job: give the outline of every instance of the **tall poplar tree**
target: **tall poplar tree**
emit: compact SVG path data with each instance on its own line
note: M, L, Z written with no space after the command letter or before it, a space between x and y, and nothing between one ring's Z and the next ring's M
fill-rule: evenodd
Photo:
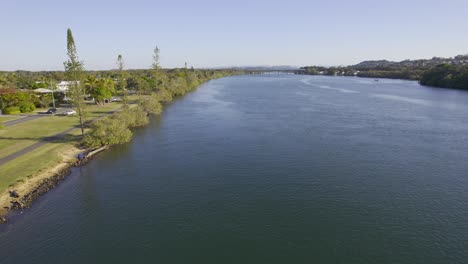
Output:
M68 60L64 62L65 71L69 82L70 82L69 89L67 94L71 101L73 108L75 108L78 115L81 132L82 136L84 136L85 109L86 105L85 100L84 102L85 91L84 87L80 81L81 81L83 70L83 64L78 57L74 39L72 33L71 29L67 29L67 50Z

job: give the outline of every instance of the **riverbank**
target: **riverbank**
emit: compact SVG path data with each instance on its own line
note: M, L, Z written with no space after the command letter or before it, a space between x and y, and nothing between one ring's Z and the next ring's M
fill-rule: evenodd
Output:
M52 142L46 143L49 147L54 149L59 154L59 157L55 157L42 149L43 154L37 151L35 155L45 159L49 162L47 166L42 166L34 171L26 173L23 171L20 172L26 176L20 176L13 174L9 177L15 180L8 183L3 182L4 190L0 190L0 222L6 222L8 213L13 210L20 210L30 207L34 200L59 184L69 173L72 167L82 165L99 152L114 144L124 143L125 142L114 143L98 138L92 143L97 143L98 145L77 148L89 142L89 140L80 141L76 128L72 135L63 135L71 137L67 140L58 137L53 140L60 142L54 142L59 146L53 146ZM199 87L199 85L191 88L187 86L187 90L180 94L173 92L168 95L159 93L156 95L159 99L161 103L168 103L174 98L182 95ZM107 113L113 113L107 120L115 120L119 119L122 123L130 122L131 123L137 122L136 117L118 113L114 110ZM139 100L138 104L139 108L145 109L145 115L149 115L151 111L145 108L154 108L154 103L145 99L153 96L138 96ZM27 161L19 161L16 159L9 162L9 166L14 168L15 172L28 167ZM104 124L105 132L104 138L112 138L118 129L110 124ZM84 138L89 139L95 137L96 133L92 133L95 128L92 124L87 134L92 136ZM30 141L31 135L27 138L22 136L22 140ZM148 124L143 122L137 125L132 128ZM203 83L210 80L215 78L207 78ZM129 117L132 121L124 119ZM134 101L133 106L137 106ZM4 144L9 144L12 142L7 142ZM98 134L101 136L101 130ZM152 113L160 113L156 111ZM131 139L131 132L129 139Z
M7 222L6 215L12 210L20 210L29 207L36 198L53 188L67 175L71 167L75 165L78 161L77 156L85 151L75 148L70 150L66 153L63 153L63 161L57 165L49 168L42 172L39 172L31 177L29 177L20 184L8 189L0 195L0 222Z
M6 217L11 210L21 210L30 206L34 200L56 186L68 173L70 168L83 163L83 158L80 162L77 157L85 155L93 149L80 147L80 141L79 130L76 126L76 117L50 116L44 116L40 118L6 127L0 131L0 176L0 223L6 221ZM94 105L88 108L89 123L119 111L122 106L119 102L102 106ZM131 99L130 107L136 106L135 95Z
M8 213L13 210L22 210L31 206L34 201L42 195L54 188L69 175L72 167L84 165L87 162L100 152L108 148L106 147L102 147L94 150L87 149L73 148L64 153L63 154L63 161L57 165L28 179L20 185L7 191L0 195L0 223L6 222Z

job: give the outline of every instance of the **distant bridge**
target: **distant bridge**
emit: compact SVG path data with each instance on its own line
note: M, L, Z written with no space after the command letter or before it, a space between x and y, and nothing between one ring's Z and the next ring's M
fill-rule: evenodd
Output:
M290 74L300 74L306 71L303 69L296 69L274 70L270 70L264 69L266 70L244 70L249 74L254 74L271 75Z

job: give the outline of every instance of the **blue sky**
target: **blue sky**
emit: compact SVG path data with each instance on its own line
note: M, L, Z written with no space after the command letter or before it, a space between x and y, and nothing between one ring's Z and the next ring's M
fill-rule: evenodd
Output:
M121 53L125 59L127 68L148 68L151 64L152 49L157 45L161 51L161 62L163 67L182 67L185 61L196 67L262 65L349 65L368 59L382 59L397 60L451 56L468 53L468 0L435 1L431 0L403 0L381 1L376 0L334 1L259 0L215 1L211 0L177 1L149 1L139 0L115 1L85 0L76 1L28 0L15 0L2 3L0 21L0 70L62 70L66 54L66 29L72 28L80 58L85 61L85 67L90 70L115 68L116 56Z

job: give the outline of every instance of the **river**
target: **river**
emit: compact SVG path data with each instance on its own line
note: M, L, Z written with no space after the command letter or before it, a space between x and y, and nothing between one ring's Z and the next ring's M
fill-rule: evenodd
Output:
M314 76L266 75L229 77L211 81L167 106L161 117L154 118L148 127L137 130L131 143L115 147L100 154L87 165L74 169L62 184L36 201L33 206L0 227L0 263L401 263L465 263L468 259L468 92L424 87L413 81Z

